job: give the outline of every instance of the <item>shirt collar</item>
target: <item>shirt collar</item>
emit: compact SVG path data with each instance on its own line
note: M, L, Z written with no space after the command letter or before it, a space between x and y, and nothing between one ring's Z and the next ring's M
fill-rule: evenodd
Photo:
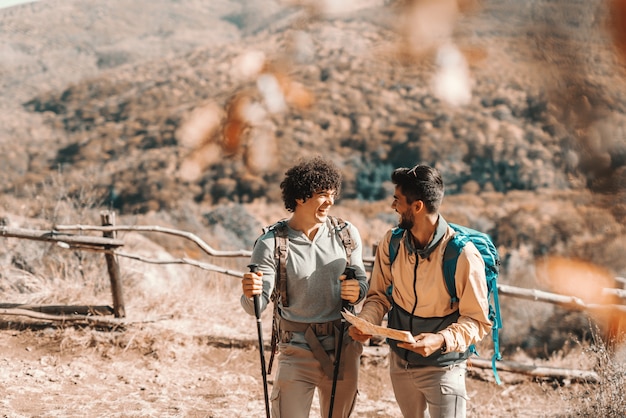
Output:
M446 233L448 225L443 216L439 215L436 228L434 232L433 236L429 243L422 249L418 249L416 248L410 235L410 232L405 234L404 238L405 242L405 246L410 254L416 254L423 259L428 258L431 254L437 247Z

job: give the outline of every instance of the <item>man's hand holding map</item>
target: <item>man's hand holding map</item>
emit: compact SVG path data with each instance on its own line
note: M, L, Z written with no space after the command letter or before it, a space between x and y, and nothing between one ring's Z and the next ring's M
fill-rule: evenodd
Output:
M358 317L346 310L341 312L345 319L362 333L374 336L380 336L410 343L415 343L415 340L409 331L403 331L375 325L365 320Z

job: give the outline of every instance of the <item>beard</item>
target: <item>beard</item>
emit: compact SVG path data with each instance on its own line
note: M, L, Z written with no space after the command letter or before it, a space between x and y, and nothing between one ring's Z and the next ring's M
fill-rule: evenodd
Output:
M400 220L397 226L405 230L411 230L414 225L414 219L412 215L412 214L406 212L400 215Z

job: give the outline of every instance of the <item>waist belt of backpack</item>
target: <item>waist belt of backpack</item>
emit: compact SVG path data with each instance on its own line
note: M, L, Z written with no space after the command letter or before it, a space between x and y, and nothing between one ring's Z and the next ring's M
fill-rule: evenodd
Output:
M323 370L328 377L332 380L334 373L334 365L328 354L319 341L317 336L335 335L340 328L341 321L337 320L324 323L304 323L291 321L281 318L280 321L280 327L281 331L290 332L303 332L307 343L314 356L320 363Z

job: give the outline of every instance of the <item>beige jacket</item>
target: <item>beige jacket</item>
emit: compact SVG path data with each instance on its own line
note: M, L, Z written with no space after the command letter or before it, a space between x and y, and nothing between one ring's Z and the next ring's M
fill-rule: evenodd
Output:
M456 285L459 302L451 306L451 299L446 289L442 266L445 247L447 243L454 234L453 230L440 215L439 222L439 229L443 235L441 242L424 258L420 257L412 247L411 243L402 238L393 266L389 261L389 244L391 237L391 230L386 233L379 244L371 277L370 288L359 316L377 325L381 324L383 317L391 309L391 301L387 295L388 288L393 283L392 299L400 307L415 316L423 318L444 317L459 309L460 316L458 320L439 332L445 337L447 352L464 352L473 344L479 341L490 332L491 323L488 318L488 293L484 269L484 262L479 252L471 242L467 244L459 256L456 273Z

